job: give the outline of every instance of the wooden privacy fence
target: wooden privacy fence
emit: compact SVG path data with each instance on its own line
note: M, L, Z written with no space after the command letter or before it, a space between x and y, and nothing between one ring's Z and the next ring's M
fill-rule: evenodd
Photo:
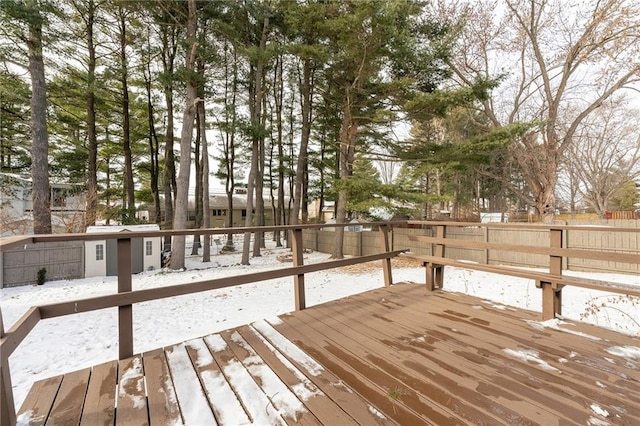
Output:
M486 264L494 264L535 268L547 268L548 256L544 254L493 249L505 245L524 245L544 248L550 246L548 228L543 225L533 224L472 223L461 226L450 226L447 230L447 239L475 241L494 244L487 247L458 247L451 244L447 246L445 255L452 258ZM563 230L563 248L583 250L632 254L640 254L640 236L637 231L640 226L640 221L602 221L589 223L587 227L580 224L560 223L556 226L571 225ZM435 226L423 226L414 224L409 227L394 226L390 235L392 249L408 249L412 252L427 255L433 255L432 245L413 239L416 235L435 237ZM615 262L614 260L598 260L568 256L563 259L563 269L572 271L640 274L640 264ZM344 253L355 256L373 254L377 249L377 232L345 232L344 241ZM333 252L334 231L322 229L305 229L303 233L305 247L318 251L329 253ZM615 231L616 228L630 228L629 232Z
M640 254L566 248L566 232L570 230L577 232L599 231L591 227L567 226L553 225L549 226L535 225L535 231L545 230L548 246L493 243L474 239L448 238L450 231L462 228L479 228L487 230L492 227L505 228L517 227L520 231L532 226L516 224L482 224L472 223L407 221L409 225L435 229L435 236L415 235L407 235L409 240L429 247L432 254L423 254L411 251L401 255L421 260L426 269L426 286L429 291L443 287L445 266L451 266L525 278L534 280L537 287L542 289L543 297L542 316L544 320L551 319L560 314L562 305L562 287L568 285L640 297L640 287L631 285L601 280L562 275L568 258L576 258L591 261L602 261L636 265L640 265ZM456 249L466 249L482 251L492 250L522 254L526 256L544 256L547 260L548 272L524 269L510 266L462 261L456 255ZM607 227L605 231L616 233L629 233L640 239L640 228L615 228ZM460 233L450 232L458 237Z
M125 359L133 356L133 335L132 304L155 300L290 276L293 277L295 310L301 310L306 308L304 278L306 274L360 263L381 260L386 288L392 284L391 265L391 258L399 255L403 250L390 251L389 238L389 223L379 223L379 253L360 257L327 261L315 264L303 264L302 230L326 225L299 225L264 227L228 228L169 231L123 232L119 233L63 234L16 237L0 240L0 252L8 250L13 247L43 242L100 240L117 239L118 258L118 294L88 298L32 307L14 324L5 333L2 321L2 313L0 308L0 426L7 426L16 424L16 417L8 358L41 320L114 307L118 307L118 329L119 359ZM200 234L205 235L254 232L279 231L289 231L293 255L293 267L284 268L217 279L178 284L164 287L142 290L132 291L131 254L131 241L135 238ZM336 227L350 226L337 224Z

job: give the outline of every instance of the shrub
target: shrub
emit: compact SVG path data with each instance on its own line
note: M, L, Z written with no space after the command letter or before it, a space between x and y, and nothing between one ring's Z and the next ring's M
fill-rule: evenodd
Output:
M37 275L37 283L38 285L42 285L45 283L46 279L46 275L47 271L46 268L42 268L38 270Z

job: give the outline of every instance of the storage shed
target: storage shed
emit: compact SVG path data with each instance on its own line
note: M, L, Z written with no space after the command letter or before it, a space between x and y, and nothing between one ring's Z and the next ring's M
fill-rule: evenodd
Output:
M117 275L117 239L85 241L85 277L104 276L113 276ZM157 237L135 238L131 240L132 245L131 249L132 253L132 272L137 273L161 268L161 237ZM91 226L87 228L86 233L115 233L131 231L152 231L159 230L159 226L154 224L142 225L104 226Z

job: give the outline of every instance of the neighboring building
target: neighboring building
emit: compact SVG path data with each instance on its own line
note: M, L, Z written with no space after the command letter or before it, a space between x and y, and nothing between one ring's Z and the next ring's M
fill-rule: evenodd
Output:
M106 240L90 241L85 242L85 277L102 276L112 276L117 275L117 239ZM161 262L161 237L153 237L149 238L138 238L132 239L132 273L138 273L144 271L159 269L162 267ZM87 228L86 233L118 233L132 231L152 231L159 230L159 226L154 224L147 225L107 226L91 226Z
M210 194L209 200L210 214L210 225L212 228L219 227L227 227L228 203L228 199L226 194ZM233 194L232 227L244 227L247 213L247 194ZM195 200L191 197L188 204L187 219L190 227L195 221ZM267 224L272 224L271 217L271 206L270 199L265 198L265 212Z
M322 204L322 211L320 211L320 199L315 199L308 204L308 210L309 220L312 221L316 220L319 223L325 223L335 217L335 201L327 201L325 200Z
M0 173L0 236L33 234L33 205L31 192L32 188L31 180L14 174ZM50 182L51 192L52 233L80 232L83 221L85 205L85 195L74 190L73 185Z
M219 227L227 227L228 207L228 201L227 194L210 194L209 201L210 213L210 227L214 228ZM237 193L233 195L232 227L240 227L245 226L247 211L247 195L242 193ZM274 225L273 216L273 206L269 193L264 193L265 211L265 225ZM190 196L187 209L187 227L193 227L196 219L195 206L195 200L193 196ZM148 205L139 207L138 218L141 220L149 220L155 217L153 205ZM285 199L285 208L289 207L289 199Z

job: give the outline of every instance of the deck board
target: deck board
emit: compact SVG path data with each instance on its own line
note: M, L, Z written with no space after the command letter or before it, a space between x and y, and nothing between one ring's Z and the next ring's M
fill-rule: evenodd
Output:
M117 380L118 365L117 361L111 361L93 367L91 374L80 424L82 426L102 426L113 425L115 417L115 391Z
M177 399L174 386L170 375L165 353L163 349L158 349L143 354L143 364L147 393L147 402L148 406L149 422L151 426L160 426L170 424L180 424L182 420L180 412L176 403Z
M76 371L65 375L62 382L46 424L54 425L73 424L79 424L83 408L91 370L87 369Z
M63 376L59 376L51 378L45 379L35 383L26 398L17 414L18 421L24 422L27 418L30 425L40 425L45 424L47 418L55 401Z
M539 322L539 313L497 305L468 295L441 291L426 292L423 285L401 284L360 294L132 357L35 383L18 414L26 424L74 424L127 425L159 424L288 425L381 425L452 424L531 425L640 424L640 358L620 354L622 349L640 350L640 339L590 325L568 321Z
M135 426L141 426L148 425L148 413L147 398L146 398L142 357L138 355L131 358L119 361L117 393L117 399L116 420L118 425Z

